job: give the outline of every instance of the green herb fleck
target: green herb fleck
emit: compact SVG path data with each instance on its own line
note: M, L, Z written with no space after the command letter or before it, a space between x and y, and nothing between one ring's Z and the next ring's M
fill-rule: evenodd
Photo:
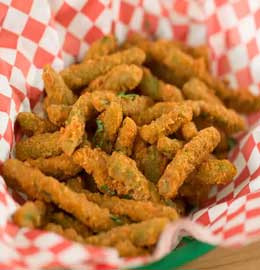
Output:
M237 143L237 141L233 138L228 138L228 150L230 150L234 148Z
M118 93L118 95L119 97L128 99L133 100L139 95L135 94L126 94L123 92L122 92Z
M107 185L102 185L100 188L103 192L111 196L115 195L115 191L111 190Z
M123 197L121 198L126 199L132 199L132 195L128 194L125 194L121 196Z
M113 220L116 224L121 225L124 223L120 217L115 215L111 215L110 217L112 221Z

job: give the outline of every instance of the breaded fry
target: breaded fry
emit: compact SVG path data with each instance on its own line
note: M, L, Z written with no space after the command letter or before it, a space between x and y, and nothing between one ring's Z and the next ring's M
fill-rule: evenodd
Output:
M119 131L117 139L115 145L115 150L123 153L128 156L131 156L135 139L137 134L137 127L135 123L131 118L127 117L123 120L122 125L122 126Z
M143 72L143 70L139 67L135 65L129 65L124 64L116 66L109 71L105 74L98 77L89 84L89 86L83 91L92 92L97 90L101 90L106 89L108 90L116 93L129 91L134 89L140 82L142 78Z
M83 223L95 231L107 230L116 225L116 222L111 219L109 211L106 209L102 209L97 205L87 200L84 194L80 194L73 191L58 181L54 178L43 175L39 169L31 167L27 162L27 164L15 159L10 159L5 161L3 167L3 174L8 183L9 180L12 181L17 182L24 192L33 198L45 201L46 203L52 202L56 204L65 211L73 215Z
M166 46L160 41L153 42L150 51L152 58L166 66L171 72L171 77L174 82L174 85L181 87L186 81L192 77L196 76L200 77L206 70L205 64L203 58L198 59L194 59L189 55L185 53L178 48L174 46Z
M92 117L94 113L94 109L91 101L91 97L89 93L84 94L80 96L80 97L72 107L72 109L67 120L65 129L61 131L62 133L60 141L63 152L68 155L72 154L78 145L80 145L83 141L83 137L85 133L85 123Z
M150 96L153 100L158 101L174 101L178 102L183 100L183 97L181 91L176 87L172 85L166 83L156 78L147 68L143 68L143 76L141 82L139 86L140 90L140 93L143 95Z
M80 176L76 177L70 178L66 181L66 185L73 190L77 192L79 192L83 189L85 188L85 181L83 181L82 177L78 177Z
M157 147L158 151L165 155L167 158L172 159L173 159L179 149L180 149L184 146L184 142L180 140L176 139L171 139L165 136L163 136L159 138L157 142Z
M163 114L168 113L174 110L174 108L180 105L180 103L170 102L157 102L152 106L146 109L145 113L138 114L135 119L138 125L150 124L152 121L158 118L163 115Z
M84 241L83 237L78 234L73 228L65 228L65 229L60 225L53 223L48 223L44 228L45 230L53 232L58 234L70 240L75 241L80 243L84 243Z
M99 90L91 93L91 98L92 104L94 107L98 112L102 112L107 109L112 101L121 103L120 102L120 98L115 95L116 94L112 92L107 90Z
M100 147L104 152L111 153L119 129L122 121L123 119L123 115L122 108L120 104L116 102L111 102L109 106L99 117L97 121L98 127L98 128L95 134L94 141L96 147Z
M188 141L197 135L198 131L196 126L194 122L190 121L192 122L185 123L181 128L181 133L185 141Z
M141 127L140 131L140 135L143 139L151 144L155 143L161 136L166 136L171 134L178 130L182 125L192 120L192 111L191 107L184 103L180 106L175 107L172 111L166 114L164 114L160 117L152 122L148 125L145 125Z
M50 121L55 125L59 127L64 126L65 122L69 116L72 106L62 105L52 104L48 106L47 105L46 110L47 114Z
M146 109L153 105L154 104L152 99L150 97L144 96L134 95L129 94L125 95L120 95L120 102L122 106L123 114L132 118L135 120L135 116L139 115L137 114L145 113Z
M177 153L173 159L166 168L164 173L160 179L158 183L159 192L163 197L168 198L172 198L176 197L179 188L183 183L190 173L195 170L196 167L206 159L208 155L212 152L219 142L220 138L219 132L214 127L210 127L199 131L197 136L196 136L190 141L180 150Z
M118 65L125 64L134 64L139 65L143 63L145 59L145 55L143 51L138 48L133 48L119 52L106 56L101 57L97 59L87 61L80 64L75 64L68 67L64 69L61 73L61 75L68 87L72 89L72 90L81 88L89 84L93 80L99 76L104 74L110 70L114 67Z
M117 243L123 239L127 239L132 242L135 246L140 247L145 247L153 245L156 243L161 233L168 223L170 221L166 218L155 218L149 220L134 224L120 226L109 231L104 233L101 233L97 235L88 237L85 241L89 244L100 246L113 246Z
M119 241L112 247L116 248L119 254L119 256L124 257L129 257L144 256L150 254L147 252L149 251L145 249L140 247L136 247L130 240L126 239L123 239Z
M75 152L72 157L75 163L78 164L85 169L85 170L88 174L92 175L98 188L101 192L106 193L110 195L114 195L115 194L115 190L113 186L112 179L109 177L108 172L107 161L108 163L109 156L99 148L92 149L88 146L84 146L86 147L81 148L76 151Z
M230 109L226 109L224 106L216 104L209 104L203 101L197 101L200 107L201 112L200 115L201 118L224 130L227 134L232 134L237 132L242 131L245 129L245 122L243 118L239 116L236 112Z
M104 56L114 52L117 48L117 41L115 36L113 35L107 35L102 38L97 40L98 41L93 42L87 51L83 59L83 63L84 62L91 59L99 58L100 56Z
M155 145L150 145L146 150L142 156L139 163L139 167L142 172L147 179L152 182L156 184L163 173L168 163L168 158L162 154L158 151Z
M32 229L41 227L44 223L45 222L44 220L47 213L46 205L43 202L39 201L31 202L33 201L29 201L24 203L21 207L17 209L12 218L15 224L21 227L27 227Z
M209 185L213 185L215 184L220 185L225 184L232 180L233 178L236 174L236 167L229 161L224 159L220 160L213 158L214 159L209 159L200 164L198 168L187 178L186 182L193 181L199 182L203 184Z
M17 117L16 120L18 122L22 132L28 136L30 136L38 134L50 132L51 133L57 131L58 128L49 121L46 119L41 118L35 114L30 112L20 112Z
M207 85L202 81L197 78L191 78L190 80L186 82L183 86L182 91L187 99L194 100L202 100L208 103L218 104L222 105L222 103L220 99L216 96L215 95L213 90L207 87Z
M54 69L49 65L46 65L43 70L43 74L42 77L44 82L46 94L47 94L49 104L56 104L71 105L75 102L77 98L76 97L73 93L67 86L64 82L62 77L61 77L59 73L56 73Z
M50 217L50 222L52 222L61 226L62 226L63 229L70 229L68 228L74 229L77 233L83 237L87 237L91 235L91 232L88 227L73 217L69 215L64 212L60 211L56 212L54 212Z
M16 157L20 160L32 159L36 159L41 157L46 158L48 157L60 155L62 152L62 150L59 143L60 137L60 132L58 131L54 133L46 133L35 135L29 138L20 140L20 141L16 143Z
M74 163L72 158L64 154L60 154L62 155L45 158L40 158L33 160L35 159L28 159L27 162L34 167L38 168L41 172L49 176L53 176L54 177L62 180L76 175L83 169L78 165Z
M144 176L138 169L135 161L124 155L118 152L114 152L108 160L108 173L111 178L113 178L112 183L113 186L117 192L117 194L121 196L126 195L130 195L133 199L138 200L143 200L145 201L150 200L156 202L160 200L158 195L154 189L152 183L147 180Z
M128 216L131 220L136 222L141 221L148 220L157 217L166 217L171 220L175 220L179 218L179 216L175 208L170 207L160 204L154 203L150 201L137 201L130 199L123 199L115 196L103 195L96 193L92 193L87 190L82 190L79 192L84 192L88 200L93 202L97 204L102 208L107 208L112 213L121 216Z

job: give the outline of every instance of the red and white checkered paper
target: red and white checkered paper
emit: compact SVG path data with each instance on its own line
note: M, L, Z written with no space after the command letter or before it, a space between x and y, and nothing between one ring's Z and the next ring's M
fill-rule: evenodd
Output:
M182 40L191 45L208 44L211 49L212 58L211 65L214 74L229 79L233 86L243 88L249 86L253 94L260 94L260 2L255 0L137 0L87 0L48 0L1 0L0 6L0 163L7 159L14 144L14 121L19 111L29 111L39 101L43 88L41 77L42 67L49 62L58 70L71 63L80 60L91 43L105 34L113 32L121 42L130 31L142 32L152 36ZM10 222L10 216L18 206L9 193L3 180L0 175L0 269L38 269L60 267L76 269L114 269L128 265L141 264L162 257L174 247L182 235L188 234L206 242L219 245L241 245L260 238L260 114L255 114L247 118L251 129L245 134L240 136L238 145L229 155L239 171L233 182L224 187L212 190L207 207L194 213L190 219L184 219L170 225L163 233L153 256L144 258L124 259L119 258L115 250L81 245L70 242L55 234L36 230L20 229Z

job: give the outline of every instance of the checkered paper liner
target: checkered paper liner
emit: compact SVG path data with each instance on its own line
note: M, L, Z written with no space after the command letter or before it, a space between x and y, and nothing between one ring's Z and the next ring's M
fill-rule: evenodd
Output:
M229 79L234 87L249 87L253 94L260 94L260 2L253 0L186 0L152 0L131 0L125 1L91 0L87 1L81 0L52 1L42 0L1 0L0 6L0 163L7 159L15 142L14 123L17 114L35 107L41 96L43 85L41 78L42 67L50 62L58 71L65 66L81 59L91 43L105 34L113 32L121 42L129 32L136 31L155 37L162 37L181 40L191 45L208 44L211 50L211 66L214 74ZM217 245L241 245L252 241L260 237L260 114L255 114L247 118L250 128L249 132L240 136L238 145L229 155L239 171L233 182L224 187L212 190L207 206L193 214L190 219L183 219L168 226L162 235L153 256L128 259L119 258L115 250L106 248L99 248L73 243L55 234L36 230L20 229L10 222L10 216L15 210L17 206L14 200L15 194L10 195L3 180L0 175L0 269L42 269L46 267L61 267L77 269L115 269L124 266L142 264L162 257L176 246L181 236L189 234L200 240Z

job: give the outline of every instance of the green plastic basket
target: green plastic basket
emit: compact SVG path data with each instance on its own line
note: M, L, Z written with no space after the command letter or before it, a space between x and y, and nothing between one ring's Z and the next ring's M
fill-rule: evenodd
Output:
M182 241L182 245L174 250L170 253L161 259L157 261L143 266L131 268L131 269L146 270L172 270L176 269L181 266L182 266L191 261L207 253L215 248L215 246L207 244L191 238L187 237L185 237Z

